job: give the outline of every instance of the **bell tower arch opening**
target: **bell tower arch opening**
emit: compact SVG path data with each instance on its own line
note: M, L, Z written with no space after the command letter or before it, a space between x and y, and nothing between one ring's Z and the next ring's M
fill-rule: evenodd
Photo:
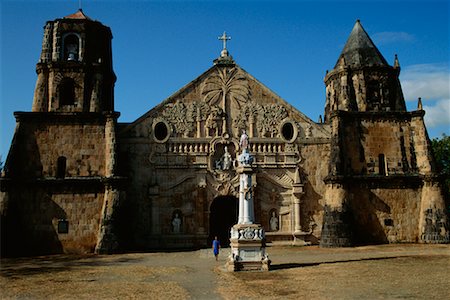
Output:
M210 207L209 230L208 244L209 246L216 235L220 242L222 247L229 247L230 230L233 225L237 223L238 211L238 199L233 196L219 196L213 200Z

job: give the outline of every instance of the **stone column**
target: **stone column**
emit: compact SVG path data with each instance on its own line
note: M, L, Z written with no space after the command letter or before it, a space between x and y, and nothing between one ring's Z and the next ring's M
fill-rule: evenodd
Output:
M294 199L294 232L296 232L296 233L301 231L300 216L300 199L294 196L293 195Z
M351 233L349 221L349 213L346 202L348 195L346 188L342 183L332 182L328 182L326 187L325 196L326 203L324 207L324 213L321 238L320 243L320 247L346 247L352 245L351 237Z
M48 70L42 66L37 66L38 77L36 83L33 102L32 108L32 112L47 112L49 108L48 107L48 97L49 99L48 90Z
M197 125L196 136L198 138L202 137L201 136L201 122L200 113L200 109L198 106L197 108L196 125Z
M91 95L90 102L90 106L89 111L92 112L101 112L102 108L102 104L101 102L102 98L102 94L103 76L101 73L98 73L94 74L94 83Z
M240 167L236 170L240 173L240 180L239 203L239 217L238 224L253 224L254 220L254 212L252 192L252 183L251 176L250 172L252 171L251 167Z
M115 232L114 224L115 220L114 219L120 196L119 191L111 186L107 185L105 189L104 199L102 211L102 215L100 219L99 230L97 238L97 242L95 252L99 254L108 254L116 252L118 248L118 241Z
M241 136L241 146L244 145L242 154L238 156L239 166L236 171L240 174L239 205L239 213L238 224L234 225L231 230L231 236L230 240L231 250L231 254L226 264L226 269L230 271L263 270L268 271L271 263L265 250L265 235L264 230L260 224L254 224L254 210L252 188L252 175L253 171L251 165L253 161L253 157L249 153L247 147L249 142L245 139L243 144Z
M116 161L116 143L115 128L115 124L117 116L116 114L106 115L105 134L105 177L110 177L114 176L115 167Z
M304 193L304 185L302 184L299 167L297 168L295 172L295 176L293 186L292 192L293 192L294 214L294 233L298 233L301 232L301 198Z
M253 138L254 136L254 118L252 114L251 114L249 118L249 138Z

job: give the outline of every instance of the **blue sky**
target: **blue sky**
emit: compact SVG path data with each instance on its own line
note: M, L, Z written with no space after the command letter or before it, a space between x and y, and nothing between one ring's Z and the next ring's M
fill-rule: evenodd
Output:
M120 122L133 121L212 66L212 61L219 56L222 45L218 38L225 30L232 38L227 47L239 65L276 93L315 121L323 111L325 100L324 76L327 69L332 69L357 19L359 19L388 62L393 63L394 55L398 54L402 69L401 79L408 110L415 110L418 98L422 96L430 138L437 137L444 133L450 135L449 1L281 1L104 1L82 0L84 14L112 28L113 36L113 62L117 80L115 88L115 109L121 113ZM44 26L46 21L69 15L78 9L78 0L40 1L13 1L1 0L0 66L0 154L5 160L15 127L14 111L30 111L36 78L35 69L40 53Z

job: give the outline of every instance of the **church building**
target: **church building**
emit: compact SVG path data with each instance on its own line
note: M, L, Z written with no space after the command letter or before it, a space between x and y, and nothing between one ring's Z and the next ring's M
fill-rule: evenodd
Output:
M324 79L326 92L324 118L315 122L278 96L237 64L226 48L227 34L222 35L223 50L209 69L133 122L118 123L119 112L114 111L114 86L116 78L112 64L111 29L90 18L79 9L77 13L45 23L41 57L36 66L37 78L31 112L14 112L16 124L13 140L0 180L0 202L2 255L19 255L61 253L104 253L174 249L196 249L209 246L215 235L226 245L232 227L237 221L239 175L236 171L240 136L245 131L249 139L248 149L254 158L252 180L255 220L266 230L266 243L336 247L385 243L449 243L449 230L441 181L436 171L420 98L416 111L407 112L399 79L400 65L396 56L391 67L357 20L341 54L336 53L337 63Z

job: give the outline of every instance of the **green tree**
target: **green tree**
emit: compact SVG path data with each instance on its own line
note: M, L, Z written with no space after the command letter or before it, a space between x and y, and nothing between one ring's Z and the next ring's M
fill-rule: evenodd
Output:
M450 136L443 134L441 138L434 138L431 142L432 148L436 162L438 172L444 175L445 191L447 198L450 193Z

